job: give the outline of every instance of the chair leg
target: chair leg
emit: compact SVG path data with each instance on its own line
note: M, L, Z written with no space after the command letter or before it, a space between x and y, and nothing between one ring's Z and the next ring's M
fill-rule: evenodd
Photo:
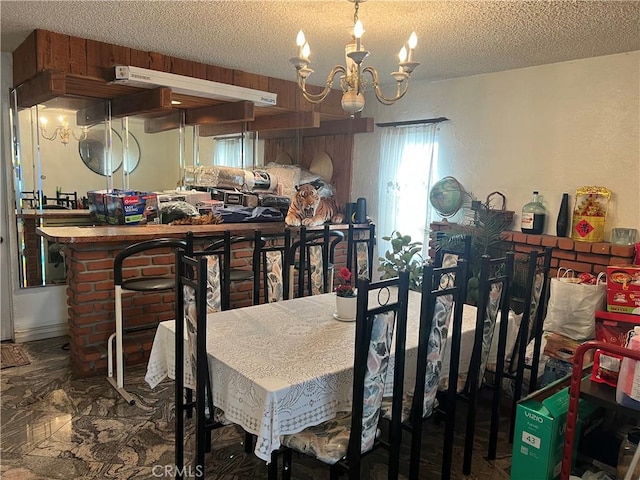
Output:
M245 431L244 436L244 449L245 453L250 454L252 453L253 449L253 435L250 433Z
M271 460L269 464L267 465L268 471L267 470L268 476L268 480L277 480L278 478L278 456L279 452L278 451L274 451L271 455Z
M107 380L120 395L131 405L135 405L135 398L128 393L124 388L124 379L123 336L122 301L122 290L120 285L116 285L115 290L115 305L116 333L109 337L108 344L108 349L109 373ZM114 379L110 355L113 338L115 339L116 378Z
M445 428L443 450L443 454L441 470L441 479L447 479L451 477L451 473L452 455L454 438L456 406L456 401L455 396L449 403L445 421Z
M419 480L419 472L421 452L422 430L423 424L423 420L419 418L412 427L410 453L410 457L409 480ZM389 480L391 480L391 469L389 472ZM397 470L395 479L398 475ZM446 442L445 447L446 449Z
M331 465L330 470L330 480L338 480L340 475L340 472L336 466L337 465Z
M469 393L469 400L464 450L463 461L463 475L470 475L475 431L476 412L477 402L477 386L471 386Z
M282 476L283 480L291 480L292 462L292 450L288 449L284 451L283 462L283 474Z

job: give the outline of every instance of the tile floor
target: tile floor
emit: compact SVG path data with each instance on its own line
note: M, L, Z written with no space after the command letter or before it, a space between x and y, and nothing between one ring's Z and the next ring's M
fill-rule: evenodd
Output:
M0 477L5 480L69 479L138 479L173 478L171 467L173 463L173 383L167 380L152 391L144 382L144 365L127 369L126 387L138 400L133 407L125 403L102 376L82 379L74 378L69 367L68 352L61 348L68 339L62 337L26 343L31 365L0 370L1 429L0 434ZM230 426L214 431L213 450L207 457L206 479L218 480L266 479L266 465L252 454L243 453L243 433L238 427ZM480 411L472 472L469 477L461 475L464 412L462 407L454 446L453 479L508 479L511 455L510 445L506 440L508 423L503 415L497 461L490 462L485 459L488 418L487 410ZM443 424L431 424L423 442L421 478L439 479ZM294 456L293 479L328 479L328 469L323 464ZM385 452L368 456L363 477L376 480L386 478ZM405 476L408 468L408 450L403 447L402 472Z

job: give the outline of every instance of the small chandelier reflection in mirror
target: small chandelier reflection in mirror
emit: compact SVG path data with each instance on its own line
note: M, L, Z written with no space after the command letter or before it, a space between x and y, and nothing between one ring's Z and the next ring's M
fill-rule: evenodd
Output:
M84 126L79 137L69 126L69 123L66 121L64 116L60 115L58 118L59 124L51 134L47 134L47 128L48 121L46 117L40 117L40 131L43 138L52 141L59 137L62 144L67 145L72 137L77 141L81 141L87 138L87 130Z
M306 90L306 79L314 72L310 67L310 48L301 29L297 37L298 55L290 59L297 72L297 82L305 99L312 103L317 104L325 100L330 92L335 76L341 73L340 82L343 93L342 102L342 108L352 116L363 110L365 103L363 92L368 85L364 76L365 72L370 75L374 93L376 97L382 104L390 105L404 96L408 89L410 76L413 71L421 63L413 61L413 55L417 42L416 33L412 33L406 46L403 46L399 54L398 71L390 73L396 79L396 92L394 97L387 97L382 93L377 70L370 66L362 68L362 61L371 53L364 49L361 39L364 32L363 26L358 17L359 4L367 0L348 0L355 5L354 24L351 42L345 46L346 66L336 65L328 75L324 89L319 94L312 94Z

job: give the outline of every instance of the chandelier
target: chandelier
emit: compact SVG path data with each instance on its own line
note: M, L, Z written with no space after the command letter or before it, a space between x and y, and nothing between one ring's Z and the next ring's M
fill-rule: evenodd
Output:
M314 71L309 66L310 47L301 29L297 36L298 55L289 60L295 66L297 74L297 82L305 99L311 103L318 104L325 100L330 92L335 76L341 74L340 83L343 94L341 103L343 109L352 116L364 109L365 101L363 93L368 86L364 73L369 75L373 90L378 101L385 105L390 105L404 96L408 89L410 76L413 71L420 63L413 61L413 55L417 42L416 33L412 33L407 44L400 49L398 71L390 73L396 81L396 94L392 97L385 96L382 91L377 70L370 66L362 67L363 60L371 53L365 50L361 40L364 31L362 23L358 17L359 4L367 0L349 0L355 6L353 31L351 31L352 39L345 47L346 66L338 65L334 66L327 78L326 83L322 91L316 94L310 93L306 88L306 80Z
M87 139L87 131L86 127L82 127L82 132L79 137L69 126L69 124L65 119L62 115L58 117L59 124L50 135L47 131L47 127L48 121L46 117L40 117L40 130L42 137L49 141L53 141L59 137L62 144L66 145L69 143L71 136L77 141L81 141Z

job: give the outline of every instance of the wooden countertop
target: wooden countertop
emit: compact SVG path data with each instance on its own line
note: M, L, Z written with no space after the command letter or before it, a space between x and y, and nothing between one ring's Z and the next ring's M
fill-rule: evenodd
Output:
M45 209L41 210L37 209L24 209L21 211L16 213L16 218L85 218L89 218L90 214L88 209Z
M50 241L66 244L118 242L134 242L163 237L184 237L190 230L196 235L208 235L228 230L236 234L253 234L254 231L258 230L264 233L273 233L282 232L286 227L285 222L264 222L262 223L228 223L213 225L181 225L173 226L169 225L115 226L79 226L37 227L36 232ZM332 230L348 230L348 224L329 225ZM369 228L366 224L353 225L357 229ZM322 226L308 228L308 231L322 230ZM298 227L291 227L293 231L297 231Z

